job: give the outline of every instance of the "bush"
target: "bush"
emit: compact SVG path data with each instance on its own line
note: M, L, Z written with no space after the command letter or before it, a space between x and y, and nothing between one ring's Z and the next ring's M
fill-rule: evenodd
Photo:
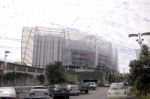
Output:
M131 67L130 72L130 84L136 85L135 86L138 91L139 94L140 92L140 96L142 94L146 94L150 93L150 60L149 62L150 58L150 51L148 50L148 46L144 45L142 45L142 47L140 55L138 60L134 60L130 62L129 66Z
M66 74L66 82L69 83L76 83L78 79L78 76L75 74L68 71Z
M137 98L138 99L150 99L150 94L144 95L145 94L140 94L142 93L138 91L135 86L132 86L130 90L132 96L136 96Z
M138 96L138 99L150 99L150 94L146 95L142 95Z
M41 83L39 84L44 84L45 78L45 76L43 75L38 75L36 76L37 80Z
M52 84L63 83L65 82L65 69L62 64L61 62L57 61L53 64L48 64L46 67L45 73L46 77L46 78L48 85Z

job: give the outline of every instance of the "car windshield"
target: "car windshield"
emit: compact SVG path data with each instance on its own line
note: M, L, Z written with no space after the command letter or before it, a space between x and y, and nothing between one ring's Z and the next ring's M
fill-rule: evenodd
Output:
M15 97L0 97L0 99L15 99Z
M46 87L34 87L31 89L46 89Z
M82 83L79 85L90 85L87 83Z
M88 83L83 83L83 85L88 85Z
M88 83L91 85L92 85L96 84L93 82Z
M111 90L117 90L125 88L124 87L124 85L122 84L112 84L110 87Z
M116 92L120 89L122 93L128 89L135 90L135 97L137 92L144 95L150 96L150 14L150 0L0 0L0 93L0 97L12 96L21 96L21 99L29 98L29 96L37 96L41 98L40 96L48 96L55 99L55 95L60 96L57 94L66 92L68 94L64 98L75 99L106 99L106 96L113 95L106 91L116 90ZM80 93L82 94L76 97L71 96L69 92L73 92L72 89L76 89L80 92L72 93L76 95ZM13 87L13 92L4 90L1 87ZM89 97L81 93L90 93ZM124 92L127 96L129 92ZM92 94L95 98L90 97ZM115 93L113 94L118 95L119 93ZM87 84L80 84L85 83ZM78 86L71 86L76 85Z
M65 85L55 85L55 88L59 89L66 88L68 87Z
M72 85L71 88L77 88L79 86L75 85Z

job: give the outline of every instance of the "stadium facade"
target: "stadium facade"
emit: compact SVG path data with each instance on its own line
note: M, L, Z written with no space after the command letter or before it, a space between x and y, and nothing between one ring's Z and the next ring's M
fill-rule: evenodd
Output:
M107 69L118 72L118 55L117 48L113 47L111 43L103 40L93 35L89 35L86 33L80 32L80 31L68 28L56 28L36 27L24 27L22 33L21 61L24 63L29 64L32 66L36 67L45 68L46 64L52 63L56 61L62 61L63 65L68 67L71 68L95 68L99 67L101 69Z

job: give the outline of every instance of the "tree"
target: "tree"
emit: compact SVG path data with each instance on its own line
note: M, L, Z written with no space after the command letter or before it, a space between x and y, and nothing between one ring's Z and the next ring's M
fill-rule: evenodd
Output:
M36 76L37 80L41 83L39 84L44 84L45 78L45 76L41 74L42 75L38 75Z
M65 82L65 69L62 64L61 62L57 61L56 62L52 64L48 64L46 67L45 73L48 84L54 84L61 83Z
M130 72L130 80L132 84L134 84L139 92L142 93L146 94L150 92L150 52L148 51L148 47L145 45L142 46L142 47L140 56L138 60L132 60L129 65L131 67Z
M116 76L114 75L110 75L112 74L108 75L108 79L107 77L109 83L117 82L116 81Z
M78 76L77 75L72 73L68 71L66 74L66 82L70 83L74 83L77 82L78 78Z

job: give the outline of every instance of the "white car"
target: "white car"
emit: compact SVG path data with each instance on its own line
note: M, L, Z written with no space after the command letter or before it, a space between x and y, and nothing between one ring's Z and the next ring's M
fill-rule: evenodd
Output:
M29 98L36 98L45 99L49 99L50 98L48 89L46 87L42 86L35 86L33 87L32 87L29 93Z
M109 87L111 85L108 83L104 83L104 87Z
M80 90L78 85L68 85L68 89L69 89L71 95L79 95L80 94Z
M107 94L108 99L121 99L119 98L123 99L127 99L129 96L129 92L128 87L123 84L125 83L112 83L110 86L108 91Z
M0 87L0 99L16 99L17 97L16 92L14 87Z
M89 86L90 89L95 90L97 86L95 82L88 82Z

